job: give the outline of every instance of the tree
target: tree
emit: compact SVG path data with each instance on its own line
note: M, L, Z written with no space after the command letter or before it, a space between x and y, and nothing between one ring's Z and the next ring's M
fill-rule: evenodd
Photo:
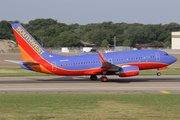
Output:
M163 47L162 43L160 43L156 41L153 42L148 45L151 47Z
M131 46L131 41L127 39L123 42L123 46Z
M79 36L74 33L73 33L69 31L66 31L62 33L58 35L60 36L55 37L53 40L54 45L52 46L56 47L63 46L61 47L66 47L79 46L80 45L81 47L82 44L79 44ZM52 42L49 43L52 45Z
M106 39L102 41L101 47L108 47L109 43Z
M171 45L172 44L168 41L165 42L165 47L170 47Z

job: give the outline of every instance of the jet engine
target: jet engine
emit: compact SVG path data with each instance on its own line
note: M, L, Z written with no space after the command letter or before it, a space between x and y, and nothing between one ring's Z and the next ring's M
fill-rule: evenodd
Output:
M120 71L119 77L126 77L139 75L139 68L136 66L126 66L128 67L124 67L120 68L120 70L119 73Z

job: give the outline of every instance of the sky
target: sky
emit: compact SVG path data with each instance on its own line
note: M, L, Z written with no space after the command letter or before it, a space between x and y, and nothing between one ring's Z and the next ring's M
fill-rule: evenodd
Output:
M31 20L34 20L38 18L51 18L59 22L69 24L67 25L77 23L81 25L84 25L92 23L99 23L111 21L114 23L122 23L120 22L131 23L154 24L168 24L174 22L180 24L180 17L179 13L180 9L180 0L0 0L0 21L4 20L9 21L13 21L17 20L23 23L27 23Z

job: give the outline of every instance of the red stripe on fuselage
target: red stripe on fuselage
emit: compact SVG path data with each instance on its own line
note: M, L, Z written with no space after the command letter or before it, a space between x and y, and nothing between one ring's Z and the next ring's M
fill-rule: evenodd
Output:
M168 66L168 64L162 63L156 63L152 62L154 63L150 62L146 62L148 63L130 63L118 65L118 66L129 65L134 66L138 66L140 70L148 69L152 69L157 68Z

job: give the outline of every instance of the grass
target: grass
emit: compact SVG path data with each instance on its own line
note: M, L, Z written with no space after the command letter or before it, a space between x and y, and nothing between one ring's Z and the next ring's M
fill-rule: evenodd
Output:
M32 71L25 70L19 67L0 67L0 77L13 76L49 76L48 74L40 73L39 73ZM161 71L160 71L162 75L180 75L180 66L174 66L172 65L168 67L169 68ZM140 71L140 75L156 75L157 71L156 69L152 69L150 70L142 70Z
M4 77L19 76L49 76L51 75L47 74L31 71L22 69L21 67L0 67L0 77Z
M170 65L172 66L168 66L168 68L164 70L162 70L160 71L162 75L180 75L180 66ZM142 70L140 71L140 75L156 75L157 71L157 69L151 69L149 70Z
M110 119L133 120L157 120L161 119L166 120L174 119L173 120L180 119L180 96L177 94L0 94L0 120L21 120L19 119L28 120L47 120L72 119L76 120L83 119L90 119L94 120L105 119Z

